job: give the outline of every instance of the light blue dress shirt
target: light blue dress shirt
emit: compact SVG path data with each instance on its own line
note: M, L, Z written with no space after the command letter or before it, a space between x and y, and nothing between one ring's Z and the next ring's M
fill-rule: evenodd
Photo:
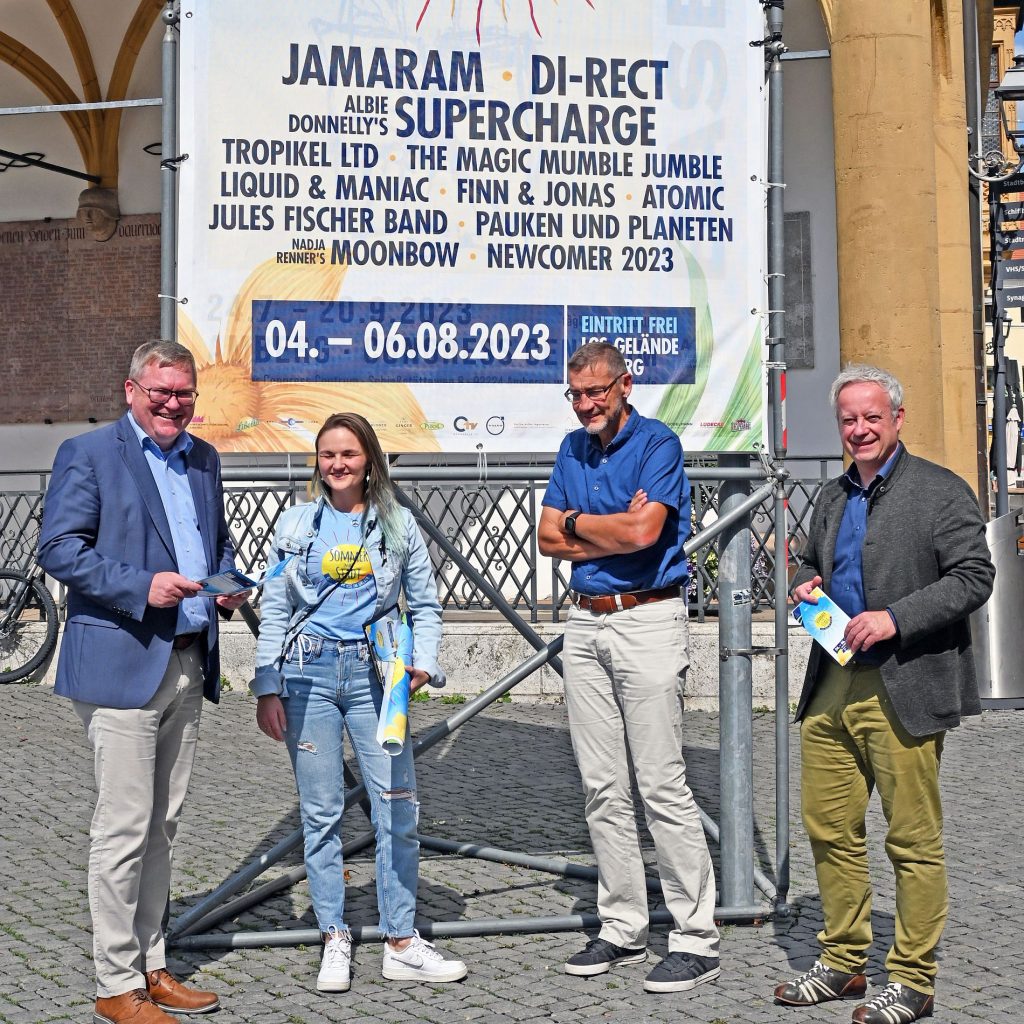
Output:
M193 496L187 474L187 455L194 443L189 435L183 432L169 451L165 452L143 431L129 411L128 418L141 444L146 461L158 490L171 532L179 573L193 580L201 579L211 574L201 534ZM178 606L176 635L204 632L210 624L209 597L198 596L184 599Z

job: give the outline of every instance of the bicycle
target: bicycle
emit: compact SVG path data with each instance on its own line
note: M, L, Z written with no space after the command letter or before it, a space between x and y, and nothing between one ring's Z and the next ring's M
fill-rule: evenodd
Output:
M58 634L58 615L56 603L44 584L41 573L33 569L26 572L9 567L0 570L0 684L14 682L31 676L45 661L56 645Z

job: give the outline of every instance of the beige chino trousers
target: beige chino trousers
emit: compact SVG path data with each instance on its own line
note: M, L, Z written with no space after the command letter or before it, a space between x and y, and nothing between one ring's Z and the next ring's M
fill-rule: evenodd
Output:
M655 848L666 905L675 922L667 943L670 950L717 958L720 939L714 923L715 885L712 864L696 804L688 786L682 750L683 685L688 664L686 606L679 597L602 615L574 607L568 615L563 655L566 700L572 742L585 793L585 813L598 868L598 912L602 922L600 938L627 948L646 946L649 922L645 873L634 808L630 770L631 764Z
M78 701L73 702L93 748L97 798L91 825L88 884L98 996L105 999L145 986L144 972L166 967L162 921L169 893L172 845L193 767L203 699L201 644L172 653L165 675L152 699L142 709L114 709Z

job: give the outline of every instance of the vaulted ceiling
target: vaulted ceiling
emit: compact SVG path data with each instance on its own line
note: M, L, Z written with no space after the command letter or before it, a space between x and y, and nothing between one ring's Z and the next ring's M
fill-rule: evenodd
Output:
M0 21L0 108L158 98L161 92L162 0L3 0L3 17ZM79 192L91 184L119 188L122 213L151 212L159 207L160 107L149 106L124 109L0 115L0 150L29 155L100 180L90 181L34 166L19 166L19 161L0 155L0 220L74 217Z

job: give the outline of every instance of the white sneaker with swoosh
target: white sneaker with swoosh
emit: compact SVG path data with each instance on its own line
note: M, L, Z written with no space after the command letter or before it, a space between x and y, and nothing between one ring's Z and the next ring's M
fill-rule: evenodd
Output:
M468 970L465 964L459 960L448 960L431 944L414 931L410 944L402 950L396 950L389 943L385 943L382 971L383 977L389 980L432 982L452 982L461 980L466 977Z

